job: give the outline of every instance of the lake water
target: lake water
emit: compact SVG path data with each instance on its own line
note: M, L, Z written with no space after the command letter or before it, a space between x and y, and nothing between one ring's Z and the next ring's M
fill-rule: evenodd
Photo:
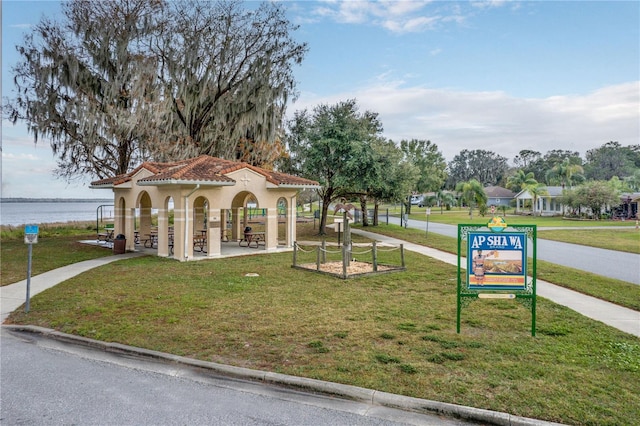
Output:
M103 205L102 210L102 220L113 219L114 215L114 210L112 205L113 201L107 200L65 201L35 201L0 202L0 225L7 225L18 226L26 224L39 224L59 222L80 221L96 221L99 206Z

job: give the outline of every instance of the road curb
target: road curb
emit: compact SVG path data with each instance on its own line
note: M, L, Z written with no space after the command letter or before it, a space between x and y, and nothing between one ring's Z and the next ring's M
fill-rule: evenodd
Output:
M303 391L342 398L360 402L424 414L439 414L460 419L502 426L549 426L562 424L522 417L494 411L393 394L355 386L341 384L306 378L203 361L146 349L115 343L106 342L79 336L75 336L39 326L2 324L3 328L11 331L37 334L41 336L72 344L79 345L111 353L137 357L196 368L218 375L251 381L257 381Z

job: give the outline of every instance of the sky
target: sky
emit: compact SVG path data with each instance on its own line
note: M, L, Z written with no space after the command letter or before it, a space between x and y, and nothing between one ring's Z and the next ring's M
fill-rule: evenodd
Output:
M431 140L449 163L462 150L486 149L507 158L511 164L520 150L535 150L543 154L555 149L578 151L584 159L586 152L614 140L625 146L640 144L640 2L636 1L373 1L285 1L289 19L300 27L293 36L310 47L302 64L294 67L300 97L288 106L288 113L355 99L361 111L377 112L384 129L382 136L397 142L403 139ZM109 198L111 191L89 189L87 180L69 183L54 177L55 159L46 139L35 144L24 126L2 121L2 197ZM2 0L2 98L14 96L11 69L19 61L14 47L40 18L60 16L60 1Z

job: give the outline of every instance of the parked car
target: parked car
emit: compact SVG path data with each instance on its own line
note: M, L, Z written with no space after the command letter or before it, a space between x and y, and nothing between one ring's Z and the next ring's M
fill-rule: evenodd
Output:
M418 205L419 207L423 207L425 202L425 199L423 195L412 195L410 201L412 206L413 205Z

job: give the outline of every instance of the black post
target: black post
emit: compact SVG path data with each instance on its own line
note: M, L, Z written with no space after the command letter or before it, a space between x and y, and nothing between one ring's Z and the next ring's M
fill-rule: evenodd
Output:
M30 286L32 267L32 250L33 244L29 243L28 246L28 260L27 273L26 296L25 313L28 313L30 309Z

